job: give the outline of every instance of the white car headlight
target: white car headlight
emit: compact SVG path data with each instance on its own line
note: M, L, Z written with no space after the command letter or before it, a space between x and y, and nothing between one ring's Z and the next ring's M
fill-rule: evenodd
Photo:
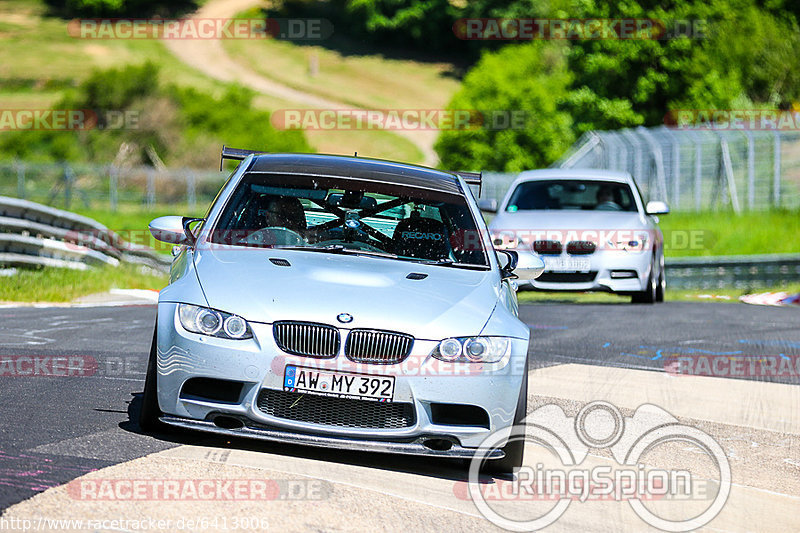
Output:
M435 358L448 362L494 363L499 361L511 351L511 339L506 337L499 337L479 336L475 337L447 338L441 341L431 354Z
M179 304L178 309L179 320L183 328L190 332L217 337L235 339L243 339L252 338L252 332L247 322L241 317L215 310L188 304Z

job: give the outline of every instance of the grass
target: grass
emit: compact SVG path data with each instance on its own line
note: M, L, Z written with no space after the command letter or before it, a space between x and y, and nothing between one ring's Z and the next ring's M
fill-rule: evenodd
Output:
M660 225L665 237L665 250L667 257L738 255L788 253L800 253L800 211L784 211L750 212L739 215L727 212L675 213L660 217Z
M91 294L105 292L113 288L138 289L153 289L158 290L166 286L168 279L167 275L158 273L147 267L122 262L118 267L107 266L92 268L84 271L56 268L48 268L32 270L21 269L11 276L0 278L0 301L9 302L69 302L79 297Z
M42 1L0 0L0 20L4 21L0 29L0 57L4 58L0 66L0 79L4 85L17 85L16 93L35 95L44 92L53 100L66 88L76 85L90 74L93 69L119 67L126 64L139 64L149 60L161 66L173 82L179 85L196 87L200 90L218 95L224 91L225 85L199 73L176 59L160 41L145 39L98 39L94 40L73 38L68 33L66 20L45 16L46 8ZM0 92L0 105L6 106L8 95ZM61 88L57 91L51 90L53 85Z
M38 0L0 0L0 92L0 109L49 108L95 69L115 68L150 61L160 66L170 83L199 90L219 97L229 85L207 76L181 62L157 39L80 39L71 37L67 30L67 21L53 17L47 17L45 4ZM310 132L308 141L321 153L351 154L356 151L365 156L421 163L423 155L412 142L391 132L367 131ZM356 76L383 73L373 84L372 95L382 79L395 77L399 63L386 63L378 55L367 59L370 68L360 70L346 69L339 75L336 92L358 94L363 88L350 86L357 78L346 80L348 75ZM262 70L268 65L293 65L291 78L299 67L305 48L281 42L279 48L251 49L251 53L268 53L270 60L262 64L255 57L251 62ZM426 94L429 88L425 84L429 78L435 81L439 67L414 66L408 61L415 82L420 84L411 94ZM298 107L294 103L261 94L254 99L253 106L267 110ZM383 107L403 107L404 103L394 103L398 95L405 99L411 89L395 85L389 87L383 99ZM430 87L445 104L458 82L444 80ZM303 89L332 81L326 78L303 84ZM415 108L433 105L433 100L422 100ZM445 92L437 88L443 85L449 87ZM320 65L327 65L328 60L326 55Z
M665 236L667 257L738 255L782 253L800 253L800 211L778 211L736 215L722 212L710 213L675 213L661 217L660 225ZM203 216L208 206L200 203L192 213L186 205L165 206L160 204L152 210L142 209L140 205L126 205L122 204L117 212L102 208L88 209L76 209L77 213L93 218L117 232L142 231L148 235L147 226L152 219L166 215Z
M370 109L443 109L459 87L459 81L448 74L453 68L449 63L428 63L409 60L391 59L367 50L346 54L321 46L307 45L299 46L287 41L272 39L229 39L222 42L230 57L261 75L297 89L358 107ZM242 18L257 18L262 16L259 8L237 15ZM310 62L314 60L318 61L318 72L315 77L310 74ZM358 43L345 43L352 48Z
M668 302L683 301L689 301L715 303L739 303L739 297L748 294L770 292L787 292L791 294L800 293L800 282L783 287L761 288L748 290L736 289L721 289L699 290L670 289L668 285L664 300ZM557 303L606 304L628 304L631 297L601 292L551 292L523 291L518 293L519 303Z
M173 215L200 217L204 215L206 206L201 206L192 211L187 207L182 205L170 206L158 206L153 210L144 210L137 206L120 206L119 210L115 212L107 209L84 209L74 211L79 214L96 220L129 241L148 246L163 254L170 254L173 245L161 243L153 238L148 229L149 222L160 216Z

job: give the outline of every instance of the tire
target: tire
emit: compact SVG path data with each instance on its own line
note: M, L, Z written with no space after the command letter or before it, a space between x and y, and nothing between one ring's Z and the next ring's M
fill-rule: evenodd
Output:
M160 421L160 416L163 414L160 409L157 396L157 336L156 331L154 331L149 358L144 389L142 396L141 410L139 416L139 426L142 431L148 433L165 432L168 426Z
M656 267L655 255L651 261L650 272L647 281L647 287L644 291L638 292L633 292L631 300L632 303L642 303L651 304L656 302L658 284L654 275Z
M481 469L482 473L506 476L513 475L514 470L520 468L523 463L524 445L525 441L523 432L522 437L506 444L502 449L505 453L505 457L501 459L486 461ZM525 427L525 418L527 414L527 400L528 382L527 367L524 375L517 407L514 418L513 425Z
M664 302L664 298L666 286L665 277L665 270L664 257L661 253L659 264L660 264L659 274L656 291L656 302Z

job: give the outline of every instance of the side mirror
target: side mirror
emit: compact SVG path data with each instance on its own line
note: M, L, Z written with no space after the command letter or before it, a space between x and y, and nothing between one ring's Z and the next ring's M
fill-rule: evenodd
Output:
M646 204L645 211L647 215L664 215L670 212L668 205L662 201L651 201Z
M517 277L514 272L517 267L518 261L518 252L511 250L496 250L495 251L497 255L498 261L500 267L501 277L504 279L513 277Z
M527 251L518 251L518 260L516 268L514 272L521 281L531 281L541 276L545 269L545 263L539 256Z
M498 203L496 199L483 199L478 201L478 206L481 211L492 213L496 213L498 210Z
M149 223L149 229L154 238L159 241L175 245L194 245L195 238L189 227L192 222L200 221L201 219L177 216L164 216L155 219Z
M545 265L542 259L532 253L524 251L504 250L496 250L501 270L501 274L503 278L507 278L514 277L524 281L529 281L538 278L544 271Z

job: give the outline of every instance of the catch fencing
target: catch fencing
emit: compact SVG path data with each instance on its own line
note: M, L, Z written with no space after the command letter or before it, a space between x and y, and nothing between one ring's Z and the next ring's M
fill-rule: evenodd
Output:
M188 168L159 170L148 166L122 167L111 165L69 163L37 163L22 161L2 161L0 165L0 195L12 196L69 209L107 209L115 212L121 205L133 205L150 209L158 205L169 205L180 204L192 211L198 207L204 208L213 200L228 175L215 170L201 170Z
M684 129L661 126L650 128L623 129L616 131L596 131L585 133L555 166L566 168L590 168L628 171L633 175L646 200L666 201L673 211L694 211L729 209L737 213L748 210L793 209L800 207L800 131Z

